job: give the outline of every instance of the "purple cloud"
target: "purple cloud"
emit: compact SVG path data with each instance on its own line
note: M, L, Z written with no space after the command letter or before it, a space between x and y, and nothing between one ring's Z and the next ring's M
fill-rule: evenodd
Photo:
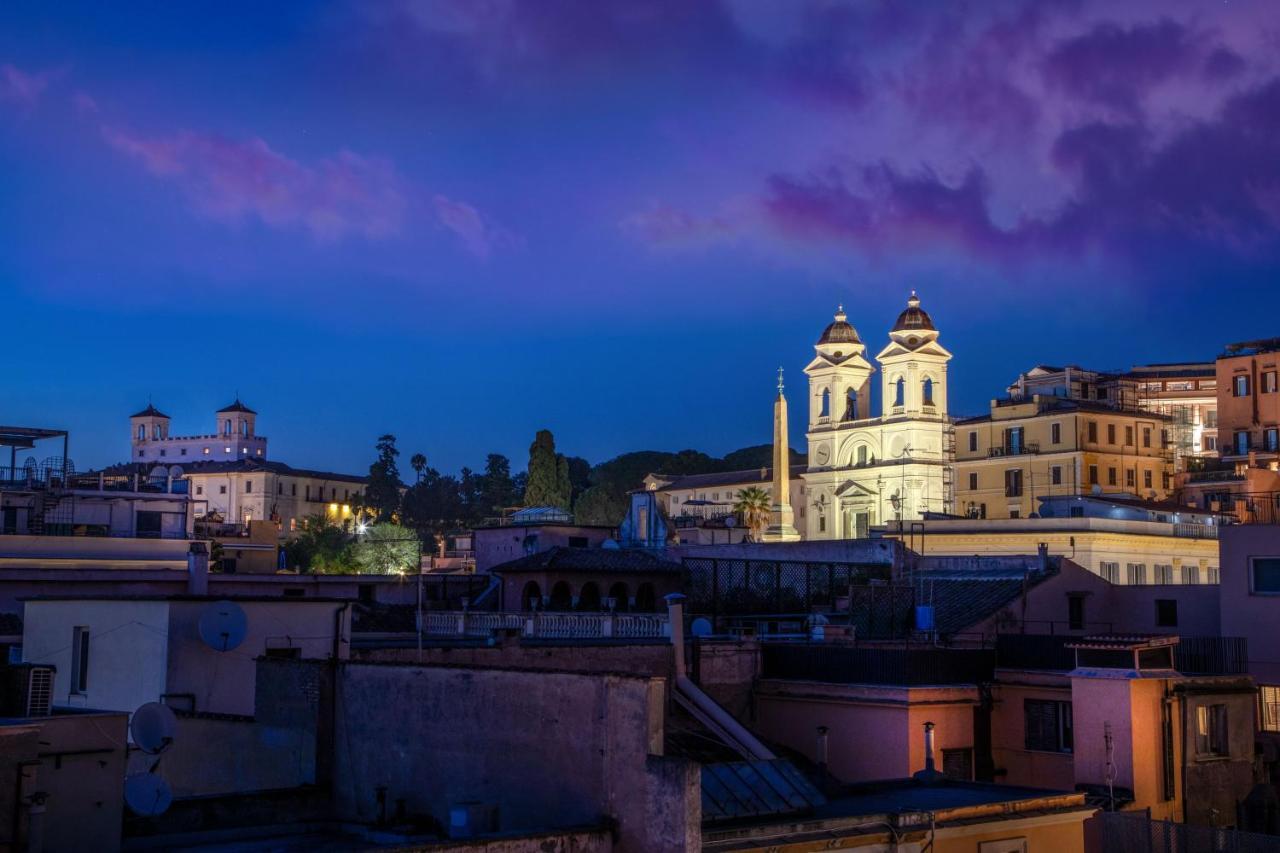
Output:
M24 71L10 64L0 64L0 101L10 101L29 107L38 102L52 78L52 74L48 72L33 73Z
M1178 22L1166 18L1155 22L1126 27L1110 22L1099 23L1087 32L1063 40L1044 58L1044 75L1051 86L1075 97L1131 113L1138 109L1142 93L1154 85L1180 75L1194 73L1201 68L1204 38Z
M403 183L389 162L344 151L310 166L284 156L261 139L235 140L214 134L187 132L156 138L142 136L117 128L104 126L103 137L114 148L140 163L150 174L179 186L199 213L222 222L236 223L252 218L274 228L302 228L321 240L336 240L352 233L375 240L399 233L406 206Z
M439 223L454 234L469 253L486 260L496 249L509 248L518 244L519 240L510 232L486 220L474 206L437 194L432 201Z

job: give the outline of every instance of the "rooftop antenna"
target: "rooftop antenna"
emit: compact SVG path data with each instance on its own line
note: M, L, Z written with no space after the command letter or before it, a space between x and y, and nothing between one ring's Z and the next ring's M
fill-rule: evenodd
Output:
M204 608L198 620L198 629L201 640L212 649L223 652L233 650L243 643L247 633L247 617L243 609L233 602L224 600L211 603Z
M176 721L172 710L166 705L156 702L149 702L140 706L133 714L129 724L129 729L132 740L143 752L153 755L159 754L173 742L176 729Z

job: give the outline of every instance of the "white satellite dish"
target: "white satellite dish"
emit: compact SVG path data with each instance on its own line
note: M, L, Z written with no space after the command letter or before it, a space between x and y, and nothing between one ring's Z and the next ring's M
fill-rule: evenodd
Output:
M601 544L602 549L615 550L620 549L620 545L615 539L610 538L605 540Z
M176 721L172 710L166 705L156 702L148 702L139 707L134 713L130 721L129 727L133 742L146 753L153 754L159 753L173 741L176 730Z
M198 621L198 629L202 641L211 648L218 651L229 651L238 647L245 640L247 629L247 617L243 609L233 602L224 600L209 604L202 612Z
M127 776L124 786L125 801L131 811L140 816L149 817L160 815L168 809L172 801L172 793L166 782L159 776L149 773L139 773Z
M176 480L182 478L184 472L181 466L177 465L169 466L168 473L171 478Z
M711 635L712 631L712 623L706 617L697 617L690 623L690 635L696 637L705 637Z
M168 468L164 466L155 466L149 473L149 478L153 480L160 480L168 478Z

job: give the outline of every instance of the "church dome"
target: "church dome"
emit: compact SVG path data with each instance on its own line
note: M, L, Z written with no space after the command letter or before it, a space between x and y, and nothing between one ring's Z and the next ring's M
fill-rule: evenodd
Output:
M825 328L817 343L820 345L824 344L845 343L862 343L855 328L847 322L847 318L842 306L839 306L832 323Z
M936 331L929 314L920 308L920 301L913 289L908 300L907 307L899 316L891 332L922 331Z

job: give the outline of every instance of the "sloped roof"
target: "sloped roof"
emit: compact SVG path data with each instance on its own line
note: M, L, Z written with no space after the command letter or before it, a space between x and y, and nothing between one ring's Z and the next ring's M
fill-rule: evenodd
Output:
M258 414L248 407L237 397L233 403L223 408L219 409L217 413L224 413L237 412L249 414Z
M668 475L654 474L649 475L667 481L659 488L664 491L673 490L696 489L719 486L757 483L768 484L772 482L772 467L765 467L735 471L688 475ZM806 465L790 465L791 478L796 479L808 469Z
M195 475L243 472L248 473L260 472L291 476L364 484L368 483L368 477L364 476L296 468L285 463L255 458L242 458L234 460L218 461L175 460L185 475ZM103 468L103 473L109 474L148 473L156 463L135 463L129 462Z
M144 417L161 417L166 419L171 417L157 409L154 405L149 403L146 409L140 411L130 416L131 418Z
M1031 589L1057 573L1057 565L1051 561L1049 572L1043 572L1037 568L1024 574L1015 570L958 570L922 571L917 576L917 604L933 604L935 629L942 634L953 634L988 619L1020 596L1024 588Z
M629 549L607 548L574 548L559 546L495 566L490 570L497 574L565 571L574 572L627 573L679 573L683 571L682 565L658 557L646 551Z

